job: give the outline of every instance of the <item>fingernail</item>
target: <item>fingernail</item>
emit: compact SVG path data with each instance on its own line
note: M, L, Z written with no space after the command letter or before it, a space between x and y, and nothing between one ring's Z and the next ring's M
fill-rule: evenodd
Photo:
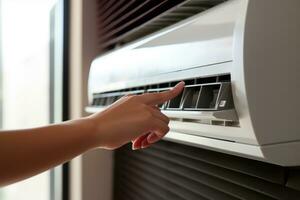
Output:
M185 82L184 81L180 81L177 85L185 85Z
M147 141L150 143L154 143L160 140L160 139L156 134L152 133L147 137Z
M133 143L132 146L132 150L136 150L139 149L135 146L134 145Z
M185 84L185 82L183 81L181 81L175 85L176 86L171 89L174 89L179 86L181 85L184 86Z
M146 148L146 147L148 144L148 140L146 139L142 141L141 146L142 149Z

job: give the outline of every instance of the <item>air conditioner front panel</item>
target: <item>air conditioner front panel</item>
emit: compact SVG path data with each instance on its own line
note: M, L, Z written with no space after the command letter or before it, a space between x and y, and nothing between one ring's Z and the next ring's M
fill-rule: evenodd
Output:
M211 149L282 165L291 166L300 165L300 157L293 152L300 150L300 138L298 121L300 117L298 107L300 101L299 88L300 39L300 26L299 22L300 14L297 9L300 5L300 1L292 0L283 6L281 0L230 0L215 7L172 26L108 53L94 60L91 67L89 81L90 105L86 111L94 112L102 110L108 105L118 99L122 94L164 91L174 85L176 81L184 80L188 83L180 100L160 105L163 112L171 118L171 132L165 138L192 145ZM220 106L221 85L230 85L230 90L221 95L233 104L223 112ZM199 105L200 94L209 94L203 104ZM197 85L197 80L215 79L216 81ZM189 91L194 91L188 102L184 99ZM205 84L218 85L216 89ZM222 80L223 75L231 79ZM193 105L191 110L185 104ZM103 97L106 95L116 95L112 97ZM209 90L210 92L203 92L202 89Z
M125 47L100 57L99 59L95 59L91 66L90 73L89 84L90 90L97 91L102 91L106 89L106 86L102 88L103 85L119 82L144 78L166 73L192 68L217 64L232 61L233 35L236 19L239 15L235 11L238 7L238 3L234 2L234 6L230 6L225 3L209 10L210 12L201 13L192 19L184 21L177 25L164 30L156 34L151 35ZM215 34L211 34L213 31Z
M175 121L171 123L171 129L174 128L177 132L182 133L203 136L217 139L226 140L234 142L246 143L254 145L258 145L257 140L254 133L251 128L251 123L247 114L247 110L243 107L239 107L235 105L239 123L238 127L226 127L222 125L215 125L217 126L210 125L186 122L186 123L177 122ZM227 62L225 63L217 64L212 66L200 67L176 72L164 73L151 77L129 81L120 82L112 83L103 88L109 91L113 91L117 90L121 88L130 88L154 84L164 82L170 82L188 79L195 78L199 76L199 74L204 77L210 77L216 74L228 74L233 73L233 62ZM235 94L235 91L240 91L244 90L240 83L241 79L235 79L231 78L233 94ZM233 96L235 102L243 101L245 98L245 96ZM89 109L89 111L96 111L97 109ZM181 111L179 111L179 115L183 115ZM98 107L98 111L102 110ZM168 115L171 117L173 115Z

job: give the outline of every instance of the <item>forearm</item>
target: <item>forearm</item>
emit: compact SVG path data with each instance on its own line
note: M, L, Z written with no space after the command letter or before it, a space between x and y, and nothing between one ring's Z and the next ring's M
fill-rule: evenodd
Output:
M31 129L11 131L0 131L0 158L1 162L0 169L0 186L9 184L30 177L67 161L94 147L93 144L93 140L89 123L85 122L82 120L71 121L55 125Z
M162 138L169 130L168 124L170 120L155 106L161 104L175 97L182 92L185 83L181 82L170 91L163 91L165 92L130 96L126 96L122 98L101 113L96 113L88 117L55 125L31 129L11 131L0 131L0 186L6 185L30 177L69 160L79 155L92 148L99 147L109 149L115 149L133 140L133 149L145 148Z

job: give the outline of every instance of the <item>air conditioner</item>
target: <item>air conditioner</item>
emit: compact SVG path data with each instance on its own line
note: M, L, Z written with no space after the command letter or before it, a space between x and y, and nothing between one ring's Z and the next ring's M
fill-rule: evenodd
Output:
M280 0L230 0L180 21L114 49L95 59L92 64L89 77L89 93L90 105L85 109L89 112L96 112L101 111L124 95L129 94L140 94L146 92L157 92L167 90L181 80L186 81L184 92L176 98L160 106L163 113L170 117L170 132L166 135L165 139L222 152L285 166L295 166L300 165L300 106L300 0L294 0L284 1ZM173 8L173 12L177 10L188 13L187 4L191 10L199 8L203 2L199 0L190 0ZM160 22L168 16L167 12L155 18L147 24L140 26L139 33L147 30L147 25Z

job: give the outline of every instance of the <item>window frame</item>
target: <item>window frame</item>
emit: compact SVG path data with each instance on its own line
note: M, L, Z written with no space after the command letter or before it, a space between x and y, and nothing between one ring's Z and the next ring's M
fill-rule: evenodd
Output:
M70 0L58 0L55 6L51 11L50 34L51 39L50 46L50 90L50 123L57 123L68 120L70 119L69 114L69 59L70 13ZM57 167L50 171L50 200L69 200L69 163L66 163Z
M3 125L3 68L2 63L3 65L2 60L2 14L1 16L2 10L2 1L0 0L0 129L2 129Z

